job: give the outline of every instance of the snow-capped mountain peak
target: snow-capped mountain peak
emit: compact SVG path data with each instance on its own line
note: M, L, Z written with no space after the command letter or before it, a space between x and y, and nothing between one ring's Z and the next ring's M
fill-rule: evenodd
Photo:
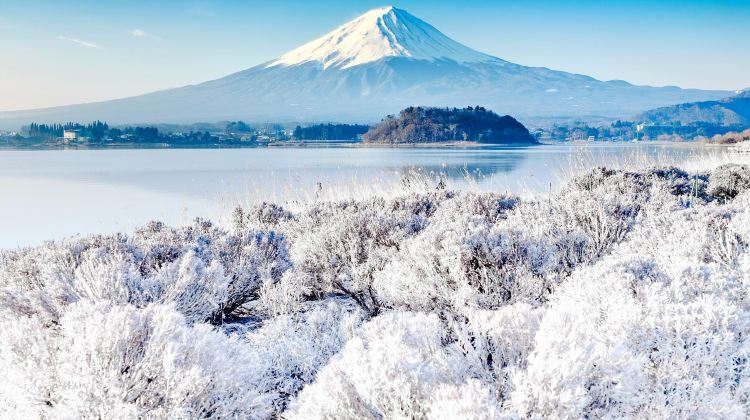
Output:
M287 53L270 63L266 67L288 66L311 62L318 62L325 68L333 67L344 69L390 57L405 57L429 61L450 60L460 63L489 61L498 59L469 48L449 38L429 24L403 10L391 6L371 10L325 35Z
M681 103L723 99L731 95L731 91L684 90L674 87L656 88L632 85L622 81L603 82L587 76L519 65L481 53L452 40L429 24L400 9L387 7L370 11L325 35L290 52L275 60L204 83L99 103L83 104L47 109L0 113L0 127L15 130L32 121L55 122L104 120L116 124L145 124L171 122L222 121L316 121L371 122L412 105L451 107L479 104L495 111L525 118L536 118L609 117L623 118L650 109Z

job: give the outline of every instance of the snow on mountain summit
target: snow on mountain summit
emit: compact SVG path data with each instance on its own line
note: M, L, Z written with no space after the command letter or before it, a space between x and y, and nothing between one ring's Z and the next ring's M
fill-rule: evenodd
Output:
M451 39L429 24L403 10L390 6L371 10L325 35L287 53L270 63L265 67L288 66L311 62L320 62L324 69L331 67L344 69L390 57L406 57L414 59L433 61L446 59L461 63L490 61L498 59L471 49Z

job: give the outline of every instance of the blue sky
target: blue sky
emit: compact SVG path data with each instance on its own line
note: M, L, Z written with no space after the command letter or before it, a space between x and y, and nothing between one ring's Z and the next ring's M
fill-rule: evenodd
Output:
M156 1L104 1L0 0L0 110L22 109L123 97L212 79L268 61L370 9L388 4L381 1L287 1L283 2L220 0ZM591 75L602 80L619 79L642 84L736 90L750 85L750 1L552 1L406 0L392 3L429 22L449 36L473 48L520 64L546 67Z

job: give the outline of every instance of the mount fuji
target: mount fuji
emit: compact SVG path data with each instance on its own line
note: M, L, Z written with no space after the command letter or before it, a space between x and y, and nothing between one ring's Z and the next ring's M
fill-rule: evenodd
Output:
M0 126L19 126L33 121L54 122L104 120L114 124L206 122L228 120L263 121L322 121L326 120L371 122L410 105L443 106L481 105L503 114L512 114L524 120L608 117L624 117L653 108L688 102L721 99L731 92L660 87L638 86L622 81L601 81L587 76L516 64L474 50L451 39L426 22L398 8L386 7L372 10L320 37L271 61L213 81L123 99L34 110L0 113Z

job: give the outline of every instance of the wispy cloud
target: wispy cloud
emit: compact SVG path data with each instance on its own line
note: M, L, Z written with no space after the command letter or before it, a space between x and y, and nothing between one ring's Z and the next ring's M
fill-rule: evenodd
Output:
M162 38L147 32L141 29L135 28L128 33L133 36L139 38L149 38L154 39L162 42Z
M60 35L57 39L72 42L81 46L88 48L98 49L102 49L102 48L99 44L74 38Z
M140 29L136 28L130 31L130 34L136 37L146 37L148 34L144 31Z

